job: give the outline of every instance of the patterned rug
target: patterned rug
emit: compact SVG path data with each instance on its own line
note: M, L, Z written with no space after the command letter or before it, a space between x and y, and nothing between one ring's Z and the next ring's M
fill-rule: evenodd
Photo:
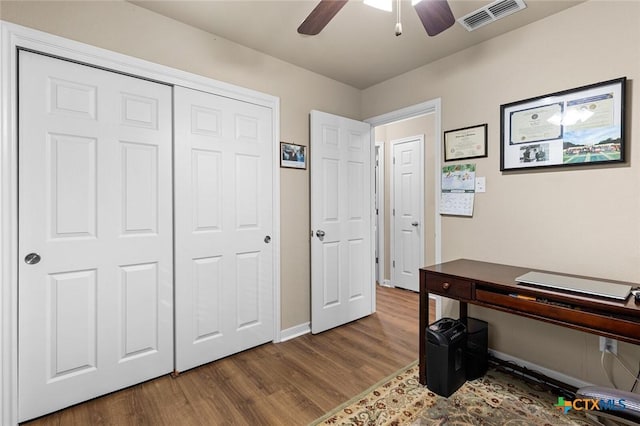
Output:
M468 425L503 425L514 426L544 425L554 426L567 425L590 426L599 424L586 417L583 412L572 410L565 414L554 406L558 402L558 398L538 385L533 385L511 375L492 369L483 377L466 383L447 399L437 395L418 383L418 367L417 361L380 382L378 384L312 423L312 425Z

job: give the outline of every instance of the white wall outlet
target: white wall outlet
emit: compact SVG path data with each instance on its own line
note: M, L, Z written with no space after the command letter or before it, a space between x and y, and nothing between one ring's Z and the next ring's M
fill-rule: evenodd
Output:
M612 354L617 354L617 340L600 336L599 339L599 348L601 352L605 351L605 349L609 352L614 353Z

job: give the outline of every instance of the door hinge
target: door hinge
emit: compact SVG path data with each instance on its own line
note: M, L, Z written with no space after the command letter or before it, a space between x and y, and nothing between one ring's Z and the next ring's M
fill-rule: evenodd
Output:
M394 156L393 158L393 162L392 160L393 163L394 165L396 160Z
M376 215L380 214L379 213L379 209L376 208Z
M392 212L393 216L395 216L395 207L393 210L393 214Z
M395 269L395 259L392 263L392 265Z
M375 259L375 263L378 264L379 262L379 260L377 256Z

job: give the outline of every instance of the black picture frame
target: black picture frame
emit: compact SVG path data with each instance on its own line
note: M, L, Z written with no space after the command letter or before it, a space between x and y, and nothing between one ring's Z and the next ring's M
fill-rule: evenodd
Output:
M623 163L625 159L625 103L626 77L622 77L501 105L500 110L500 170L505 171L546 167L568 167Z
M280 168L290 168L306 170L307 166L307 147L302 145L295 144L284 142L280 142Z
M444 132L444 162L486 157L488 156L488 145L487 141L488 131L488 124L483 124L465 127Z

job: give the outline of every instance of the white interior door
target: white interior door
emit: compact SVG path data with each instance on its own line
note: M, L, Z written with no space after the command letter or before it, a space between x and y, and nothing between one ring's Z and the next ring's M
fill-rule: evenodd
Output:
M374 262L373 237L373 177L371 141L371 128L369 124L317 111L311 111L311 225L313 232L311 239L312 269L312 333L318 333L373 313Z
M419 269L424 260L424 195L423 150L424 136L420 136L391 141L393 152L392 174L393 178L392 191L392 231L391 235L392 247L392 282L394 286L419 292Z
M175 87L176 141L175 145L176 249L176 370L182 371L273 340L274 328L273 295L274 288L273 247L271 241L273 229L273 149L272 112L270 108L180 87Z
M18 343L19 363L19 420L23 421L170 372L173 365L172 213L171 164L172 123L170 87L21 50L19 57L19 315Z

